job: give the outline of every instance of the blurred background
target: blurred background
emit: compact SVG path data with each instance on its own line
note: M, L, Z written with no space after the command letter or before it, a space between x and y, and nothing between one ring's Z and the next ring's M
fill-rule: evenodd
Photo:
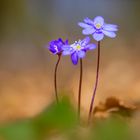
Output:
M69 39L69 43L73 43L75 40L84 38L81 32L83 30L76 24L81 21L86 17L93 18L98 15L102 15L107 23L117 24L119 26L119 30L115 39L105 38L101 43L101 56L100 79L95 102L97 104L102 101L104 101L107 97L114 96L123 100L134 103L140 103L140 62L139 64L140 57L139 53L140 49L140 32L139 28L140 22L140 0L60 0L0 0L0 115L0 121L11 120L21 118L31 117L37 114L53 101L54 99L53 72L57 57L49 53L47 47L49 42L60 37L64 39ZM58 75L59 85L59 91L61 95L69 96L73 104L76 104L77 100L77 96L79 76L79 67L73 66L69 56L63 58L59 67ZM84 115L88 110L93 88L95 77L97 50L86 53L88 54L84 59L84 74L82 94L82 111ZM91 41L96 43L93 39Z

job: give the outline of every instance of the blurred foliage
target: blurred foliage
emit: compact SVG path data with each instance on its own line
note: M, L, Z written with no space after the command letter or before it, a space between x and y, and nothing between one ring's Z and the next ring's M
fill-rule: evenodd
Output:
M116 118L109 118L109 119L101 121L97 121L95 127L94 125L94 129L92 130L94 130L93 137L95 140L133 140L132 137L132 133L131 135L130 130L128 124L123 120Z
M31 120L27 120L25 121L17 122L5 125L6 126L1 126L0 131L0 135L1 135L0 139L2 137L2 139L7 140L36 140L36 133L34 128L33 128Z
M56 134L58 131L63 131L63 133L66 129L66 131L75 126L77 122L77 117L74 110L67 99L64 99L58 104L55 103L51 105L45 110L37 116L34 118L27 120L20 121L18 122L14 122L9 124L5 124L1 125L0 130L0 136L6 140L30 140L43 139L43 137L49 136L50 133Z
M77 118L76 114L74 110L67 99L65 99L58 103L60 104L54 104L49 107L43 112L35 118L33 120L33 125L37 132L38 132L42 135L41 136L47 135L54 134L60 131L66 132L68 130L74 127L77 123Z
M82 125L78 124L77 116L75 111L68 100L66 99L62 99L59 103L59 104L54 103L51 105L38 115L33 118L26 120L19 121L5 124L1 124L0 129L0 139L5 140L35 140L54 139L71 140L69 139L78 140L109 140L132 140L132 136L128 125L123 119L112 118L104 119L99 119L91 123L90 126Z

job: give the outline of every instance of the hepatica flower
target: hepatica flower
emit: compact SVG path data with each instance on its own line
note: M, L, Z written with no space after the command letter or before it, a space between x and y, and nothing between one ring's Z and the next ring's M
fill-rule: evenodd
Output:
M63 51L62 54L65 55L71 55L71 59L73 64L76 65L78 62L78 60L84 58L87 51L90 50L95 49L96 47L96 45L94 44L89 44L90 40L90 38L88 37L84 38L83 40L75 41L76 42L70 45L66 45L62 47Z
M88 117L88 121L90 121L92 113L94 101L98 85L99 77L100 58L100 48L101 40L105 37L103 36L107 36L111 38L115 38L116 37L116 33L114 32L118 31L118 29L117 25L111 24L109 24L105 23L104 18L100 16L95 17L92 21L92 19L86 18L85 17L84 22L79 22L78 25L83 28L82 34L83 33L85 35L90 35L90 33L93 37L98 43L97 48L98 48L97 61L96 78L93 90L93 93L90 105L89 113Z
M94 44L89 44L90 40L90 38L88 37L84 38L83 40L75 41L76 42L70 45L65 45L62 47L63 53L62 51L62 55L71 55L71 59L73 64L76 65L77 65L79 58L80 60L80 76L79 83L78 98L78 118L80 118L80 114L81 98L82 83L83 67L82 58L84 58L86 54L87 51L90 50L95 49L96 47L96 45Z
M64 41L60 38L58 40L54 40L50 42L49 48L50 52L51 52L56 55L58 55L62 53L62 46L67 45L68 45L68 40Z
M59 99L58 100L57 86L57 72L58 66L61 58L62 50L63 52L62 48L64 45L68 45L68 40L64 41L60 38L58 40L54 40L50 42L49 48L48 48L50 52L54 54L54 55L58 55L58 59L56 65L55 64L54 78L54 83L55 95L57 103L58 103Z
M84 22L79 22L78 25L83 28L84 28L82 32L85 35L89 35L91 34L96 41L100 41L104 38L104 34L105 35L111 38L115 38L116 36L115 32L118 30L117 27L117 25L111 24L109 24L105 23L104 18L100 16L95 17L92 21L92 19L86 18L85 17Z

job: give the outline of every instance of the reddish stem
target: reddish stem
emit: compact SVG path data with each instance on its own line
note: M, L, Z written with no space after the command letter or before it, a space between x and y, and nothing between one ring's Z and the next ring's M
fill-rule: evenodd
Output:
M81 94L82 82L83 72L83 68L82 59L80 59L80 75L79 86L78 99L78 116L80 119L80 115L81 101Z
M59 63L61 58L61 54L58 54L58 58L57 62L55 66L54 78L54 82L55 94L56 100L58 104L59 101L57 89L57 71Z
M100 59L100 41L98 41L98 51L97 64L96 77L96 79L93 93L91 102L89 111L88 120L88 124L90 122L92 114L93 107L96 93L97 88L98 84L99 77L99 73Z

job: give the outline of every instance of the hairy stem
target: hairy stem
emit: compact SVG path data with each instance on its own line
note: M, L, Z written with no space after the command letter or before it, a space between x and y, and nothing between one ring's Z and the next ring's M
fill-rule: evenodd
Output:
M59 63L61 58L61 53L59 56L58 54L58 59L56 64L55 67L54 77L54 81L55 95L57 103L59 102L58 94L57 89L57 71Z
M78 99L78 116L80 119L80 115L81 101L81 94L82 82L83 72L83 68L82 59L80 59L80 75L79 86Z
M97 64L96 76L96 80L95 83L92 97L89 111L88 118L88 122L89 124L92 114L92 112L94 103L96 92L98 84L99 77L99 73L100 59L100 41L98 41L98 51Z

